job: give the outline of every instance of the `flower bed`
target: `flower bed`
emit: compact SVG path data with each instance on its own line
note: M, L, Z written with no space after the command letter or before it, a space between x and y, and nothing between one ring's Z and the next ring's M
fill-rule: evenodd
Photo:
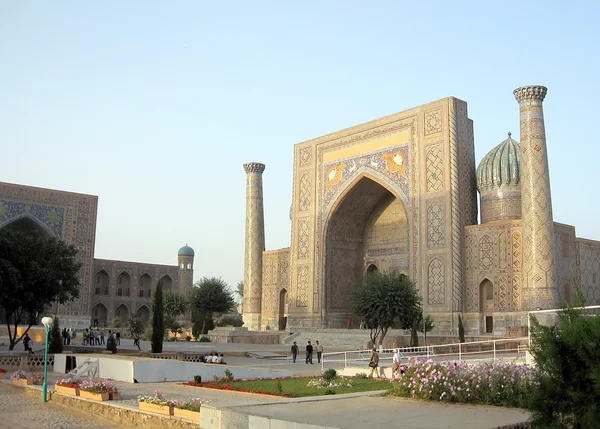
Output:
M174 412L173 409L174 408L173 401L167 400L165 394L155 391L155 396L138 396L138 406L141 411L146 411L172 416Z
M69 378L58 380L55 384L55 388L56 392L78 396L80 395L79 385L79 381L74 380Z
M411 357L404 376L394 382L390 391L391 395L418 399L479 404L520 407L527 408L528 400L536 385L537 369L527 365L519 365L498 361L491 363L469 365L464 362L459 364L448 362L438 362L431 360L421 360Z
M13 373L11 377L11 381L16 384L29 385L37 385L42 384L43 380L43 376L39 374L35 373L30 373L26 371L22 370L18 370Z
M192 398L191 400L185 401L173 401L174 411L174 416L183 418L197 422L201 421L200 420L200 413L202 404L210 402L209 400L205 400L201 398Z
M108 379L95 379L89 378L84 380L79 383L80 396L83 398L105 401L109 400L112 394L118 393L117 387Z

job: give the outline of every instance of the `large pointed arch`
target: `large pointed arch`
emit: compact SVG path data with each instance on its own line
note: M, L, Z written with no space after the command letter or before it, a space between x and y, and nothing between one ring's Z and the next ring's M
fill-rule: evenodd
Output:
M321 281L322 299L321 306L325 325L331 327L346 326L347 320L352 317L350 309L350 290L361 282L366 269L366 258L365 247L366 231L375 213L381 214L393 201L401 204L405 217L401 226L409 236L410 230L406 216L409 211L406 202L406 196L386 178L382 179L369 171L358 174L337 196L330 207L322 233L323 252L321 258L323 277ZM389 268L399 269L396 263L396 255L387 256L385 262L389 264ZM403 249L403 258L408 259L408 249ZM405 269L410 265L406 262ZM404 246L408 246L408 239Z
M46 237L50 237L61 238L56 236L50 229L50 228L32 215L28 213L23 213L11 219L1 226L0 229L10 229L27 232L30 231L35 231L41 234Z

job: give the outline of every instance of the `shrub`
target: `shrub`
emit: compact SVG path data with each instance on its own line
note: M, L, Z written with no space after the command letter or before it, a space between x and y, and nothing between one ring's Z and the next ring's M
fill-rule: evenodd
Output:
M360 372L362 373L357 373L355 374L355 378L360 379L368 379L368 375L366 373Z
M152 330L151 349L152 353L162 353L165 328L164 321L164 313L162 283L159 280L154 296L152 306Z
M332 395L336 394L335 390L332 389L328 389L324 391L324 395Z
M201 384L202 382L202 377L199 375L194 375L194 383Z
M284 392L283 393L283 388L282 384L280 380L277 380L276 384L275 385L276 390L279 395L283 396Z
M201 342L211 342L211 341L207 336L203 336L201 337L200 337L198 341Z
M580 310L568 308L559 313L560 326L543 326L532 316L531 352L540 371L539 378L539 387L533 392L530 408L533 412L533 427L554 428L597 428L600 420L600 350L598 346L600 339L600 316L591 317Z
M201 405L212 401L200 398L193 398L186 401L173 401L172 404L175 408L177 408L191 411L200 412Z
M244 322L243 321L242 316L243 315L235 313L237 314L225 314L220 317L215 323L215 326L230 326L239 327L243 326Z
M81 381L70 379L72 378L64 378L66 379L57 380L54 385L72 388L79 388L80 382Z
M158 405L173 405L173 401L168 400L166 399L166 395L160 392L156 391L155 390L155 395L151 396L138 396L138 402L143 402L150 403Z
M527 407L532 393L537 385L536 376L538 372L535 368L525 365L518 365L498 361L491 363L468 365L464 362L458 364L450 362L439 362L432 360L421 360L414 358L410 358L404 377L394 382L390 394L398 396L420 399L453 402L520 407Z
M337 375L337 371L333 368L329 368L322 371L322 378L327 381L331 381L335 379Z
M228 369L227 368L224 372L224 378L228 381L230 382L234 380L234 376L232 372Z
M80 381L79 386L80 390L92 393L112 393L119 392L117 388L110 380L106 379L94 379L91 378Z

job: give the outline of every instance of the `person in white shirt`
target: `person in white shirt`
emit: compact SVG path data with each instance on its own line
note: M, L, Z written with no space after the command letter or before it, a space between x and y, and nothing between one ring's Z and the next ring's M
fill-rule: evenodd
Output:
M394 355L393 354L392 367L391 376L390 381L393 381L395 377L394 375L396 371L400 374L401 357L400 350L396 348Z
M212 363L218 363L219 357L217 353L216 352L212 358Z

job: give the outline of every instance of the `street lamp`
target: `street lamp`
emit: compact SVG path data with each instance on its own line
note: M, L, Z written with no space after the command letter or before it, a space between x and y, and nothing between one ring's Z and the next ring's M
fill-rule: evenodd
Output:
M42 324L44 325L46 334L45 340L44 363L44 375L43 384L42 401L43 403L47 402L47 384L48 362L48 354L49 340L50 330L54 320L50 317L43 317L42 320Z

